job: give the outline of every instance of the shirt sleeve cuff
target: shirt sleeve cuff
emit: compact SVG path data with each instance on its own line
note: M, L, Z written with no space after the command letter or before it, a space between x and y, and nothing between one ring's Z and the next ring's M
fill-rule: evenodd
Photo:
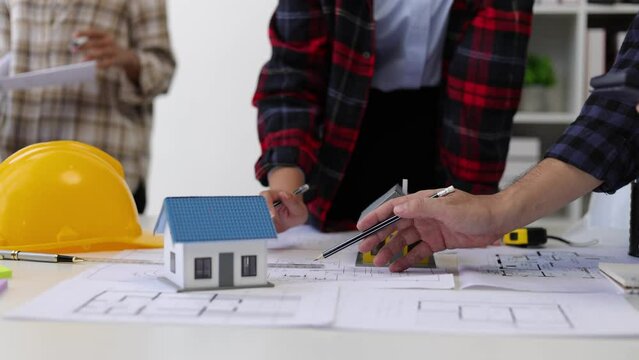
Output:
M137 52L140 63L140 72L137 84L130 80L125 71L120 71L120 98L122 102L133 105L139 105L151 103L156 95L165 92L168 88L170 84L170 76L164 76L160 77L153 69L159 69L162 65L158 63L161 62L152 55L141 52Z

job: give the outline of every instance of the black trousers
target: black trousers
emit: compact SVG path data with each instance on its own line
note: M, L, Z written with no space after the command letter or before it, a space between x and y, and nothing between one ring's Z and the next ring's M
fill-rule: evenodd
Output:
M359 137L354 151L329 213L327 226L329 230L341 230L354 227L363 209L396 184L401 184L402 179L408 179L409 192L443 186L445 178L439 162L437 136L440 126L440 87L415 90L403 90L391 92L371 90L367 109L362 121Z
M141 180L137 188L133 193L133 197L139 214L143 213L145 209L147 200L146 195L146 188L144 180Z

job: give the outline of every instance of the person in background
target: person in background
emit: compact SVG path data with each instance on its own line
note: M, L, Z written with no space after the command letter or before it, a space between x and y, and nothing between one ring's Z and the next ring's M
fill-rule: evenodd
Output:
M415 245L410 252L390 265L390 271L402 271L434 253L445 249L488 246L511 231L553 212L591 191L612 193L639 177L639 105L622 98L617 99L594 92L589 96L578 117L550 149L543 160L515 183L501 192L493 195L475 196L460 190L440 199L429 199L432 190L423 191L390 201L358 222L358 228L363 230L395 213L402 218L397 224L398 233L380 251L375 258L375 265L385 265L406 245ZM636 15L610 72L629 71L639 75L639 15ZM388 229L366 239L358 246L364 252L371 250L394 229Z
M353 230L361 211L370 203L404 178L408 179L409 191L451 184L472 193L486 194L495 192L504 169L513 118L519 102L531 25L533 0L469 0L416 1L376 0L330 1L280 0L271 21L269 33L273 51L271 58L262 69L254 99L258 112L258 130L262 152L255 166L256 177L268 190L262 192L268 203L282 199L284 206L271 209L278 232L307 221L322 231ZM304 182L310 185L304 201L290 193Z
M5 158L21 148L34 143L55 140L75 140L96 146L118 159L125 169L127 183L132 190L139 212L143 212L146 201L145 184L149 162L149 145L153 111L153 101L155 97L168 91L176 64L170 45L165 0L112 0L96 1L74 0L63 1L23 0L0 0L0 57L11 54L10 75L87 61L95 60L99 69L97 86L78 85L59 87L48 87L8 93L0 112L0 160Z

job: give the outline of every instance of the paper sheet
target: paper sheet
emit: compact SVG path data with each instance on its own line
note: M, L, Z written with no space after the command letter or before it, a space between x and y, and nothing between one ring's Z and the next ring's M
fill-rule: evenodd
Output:
M307 249L324 250L344 241L358 233L356 232L347 232L323 233L309 225L302 225L290 229L282 233L278 234L278 238L275 240L268 240L267 244L269 249L282 249L286 248Z
M10 67L11 63L12 57L11 53L9 53L0 58L0 78L6 77L9 76Z
M335 327L346 329L392 331L409 331L466 334L491 334L510 335L535 334L547 336L552 335L562 335L635 336L639 335L639 313L623 297L607 294L528 293L521 292L468 290L464 291L441 291L342 289L340 293L340 299Z
M218 325L273 326L328 326L333 322L338 295L338 289L330 287L303 288L293 286L244 290L205 291L177 293L174 288L157 277L162 266L153 265L109 264L94 267L74 278L61 283L28 303L7 314L7 318L16 319L92 322L131 322Z
M8 64L11 60L11 56L7 55L0 60L0 71L5 71L6 66L6 74L0 73L0 92L16 90L25 90L33 88L53 86L58 86L82 83L93 84L95 86L97 69L95 61L79 63L24 73L8 77Z
M312 260L318 255L318 250L270 250L268 256L268 281L278 285L307 285L311 286L321 284L337 286L363 286L381 288L411 288L434 289L454 289L454 276L438 269L414 269L401 273L390 273L387 267L363 267L355 266L356 252L346 251L324 260L316 262ZM138 283L141 287L153 282L155 287L162 281L158 280L162 275L163 269L161 265L149 266L149 265L127 268L111 264L95 270L95 273L86 275L91 278L101 280ZM121 252L118 258L123 259L162 262L162 249L134 250Z
M352 251L345 251L323 260L315 262L312 260L318 255L318 251L310 250L290 250L280 251L270 250L268 263L273 266L268 269L268 280L276 284L297 283L316 283L333 284L343 286L361 286L381 288L411 288L434 289L454 289L454 278L452 274L447 274L440 269L418 268L410 269L401 273L391 273L387 267L369 267L355 266L356 252ZM276 264L297 264L301 267L288 267L276 268ZM321 265L323 268L305 268L304 265Z
M549 292L588 292L619 293L619 289L608 279L601 274L598 269L598 261L638 263L639 259L633 258L627 255L627 248L607 248L603 247L583 249L565 248L548 250L521 249L506 247L493 247L485 249L468 249L458 250L459 276L461 289L475 287L491 287L515 290Z

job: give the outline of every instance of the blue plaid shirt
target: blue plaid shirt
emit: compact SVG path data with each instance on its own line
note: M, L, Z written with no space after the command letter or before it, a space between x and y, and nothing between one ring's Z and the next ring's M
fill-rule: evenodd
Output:
M578 117L565 131L556 144L551 147L545 156L558 159L574 166L588 173L604 183L594 191L612 193L635 179L639 177L639 117L634 106L638 104L620 99L614 99L596 94L592 94L587 100ZM632 22L619 53L611 70L616 71L626 70L639 72L639 14Z

